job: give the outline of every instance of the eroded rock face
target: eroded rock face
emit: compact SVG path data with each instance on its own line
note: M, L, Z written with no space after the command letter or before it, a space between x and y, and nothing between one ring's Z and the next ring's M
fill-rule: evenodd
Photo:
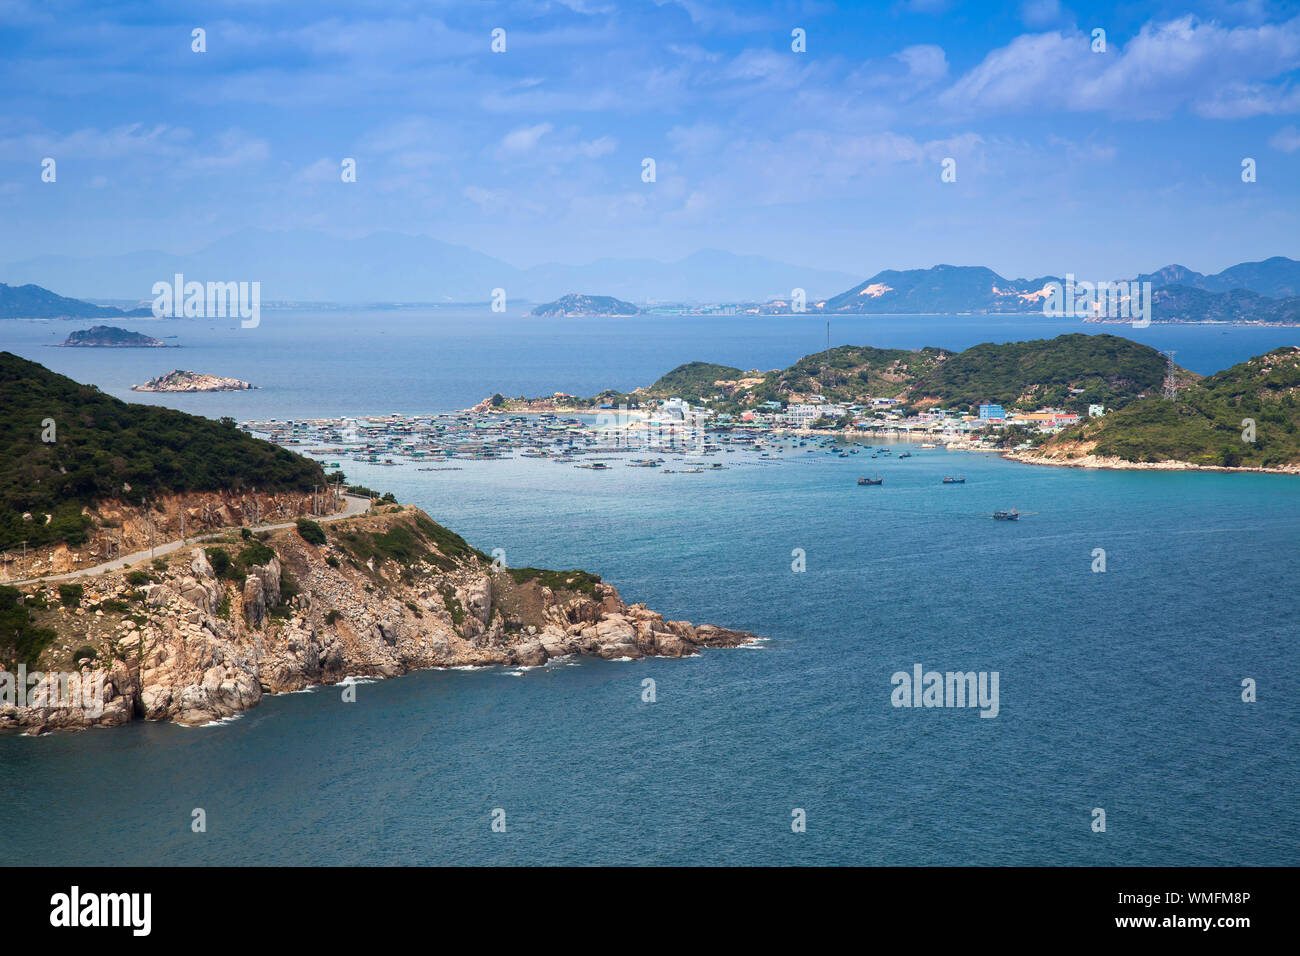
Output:
M665 619L641 604L627 606L609 584L556 592L537 583L517 583L507 574L493 573L475 556L462 553L449 571L446 559L400 566L391 559L352 560L345 552L306 545L293 531L284 531L267 539L278 556L265 565L249 568L242 587L217 578L202 548L195 548L145 590L146 625L123 622L112 653L119 657L103 667L109 703L97 719L83 712L0 706L0 727L34 732L77 727L118 725L135 717L202 725L256 706L263 694L296 691L313 685L337 683L349 675L391 677L416 669L487 664L538 666L555 657L582 653L610 660L694 655L703 647L732 647L755 638L748 633ZM412 508L398 515L349 519L351 528L382 532L396 520L411 520ZM299 592L288 605L282 605L281 582L284 570L291 570ZM119 576L107 575L97 590L108 596L126 589Z
M245 580L243 588L242 607L245 618L255 627L260 626L266 615L267 603L263 580L256 575L250 574Z

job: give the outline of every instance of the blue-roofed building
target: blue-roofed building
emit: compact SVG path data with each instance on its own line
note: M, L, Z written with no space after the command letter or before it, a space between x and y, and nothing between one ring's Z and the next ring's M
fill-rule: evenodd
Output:
M983 404L979 406L979 419L983 421L990 420L1000 420L1006 417L1003 407L999 404Z

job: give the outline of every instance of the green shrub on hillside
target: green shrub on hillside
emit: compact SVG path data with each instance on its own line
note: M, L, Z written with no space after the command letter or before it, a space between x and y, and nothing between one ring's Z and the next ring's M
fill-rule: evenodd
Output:
M305 518L299 518L296 523L297 531L300 537L309 544L320 546L326 544L327 540L326 534L319 523Z
M0 458L0 551L28 541L28 547L56 542L83 543L92 523L81 507L111 499L155 501L166 493L195 491L290 490L307 491L324 481L321 465L240 431L230 419L218 421L154 405L128 404L8 352L0 352L0 447L6 450ZM43 443L41 422L50 417L58 423L57 442ZM22 519L24 511L33 514L31 521Z

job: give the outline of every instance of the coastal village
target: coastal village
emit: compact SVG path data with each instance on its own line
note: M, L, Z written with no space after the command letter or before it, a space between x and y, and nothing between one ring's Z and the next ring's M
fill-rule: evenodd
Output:
M341 469L345 461L391 467L412 464L425 471L445 470L449 461L520 457L541 458L600 470L607 465L597 459L648 450L712 457L749 449L765 459L784 452L790 438L805 444L812 436L855 443L865 439L921 442L923 447L998 451L997 437L1003 429L1020 425L1040 434L1051 434L1079 421L1080 414L1046 407L1032 412L1008 410L997 404L980 404L977 415L936 408L905 417L893 398L877 398L866 405L836 406L815 395L798 404L767 403L764 407L738 415L718 414L675 397L644 404L636 410L608 405L585 408L571 406L572 397L558 392L551 399L533 403L527 411L495 411L488 400L469 410L447 414L370 416L242 422L240 428ZM635 467L662 467L667 461L649 457L626 462ZM1093 404L1087 414L1099 418L1106 409Z

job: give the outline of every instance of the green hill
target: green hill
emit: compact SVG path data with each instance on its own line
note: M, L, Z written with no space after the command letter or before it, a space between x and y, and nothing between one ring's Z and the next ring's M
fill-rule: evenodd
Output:
M639 314L643 311L633 304L610 296L597 296L578 294L568 294L555 301L538 306L532 310L532 315L542 317L607 316L630 316Z
M80 509L103 499L127 498L133 501L173 492L233 490L255 487L261 490L308 490L324 481L321 465L239 431L232 419L216 421L157 406L126 403L10 353L0 352L0 503L0 551L27 541L32 546L60 541L83 542L90 523ZM52 421L55 441L43 440Z
M1161 389L1167 363L1165 356L1150 347L1113 335L1066 334L1055 338L1012 343L976 345L935 365L909 392L913 399L928 398L944 406L967 407L989 402L1011 407L1054 407L1083 412L1094 402L1110 409Z
M718 364L695 361L677 367L659 378L645 391L657 397L678 397L691 401L698 401L717 392L718 388L714 383L718 381L735 381L745 374L738 368Z
M918 350L886 349L864 346L843 346L806 356L784 370L745 373L733 367L697 361L677 367L647 388L628 393L608 391L589 401L637 405L642 400L677 396L720 412L736 413L768 402L802 402L817 394L834 404L866 404L873 398L889 397L915 408L939 406L972 409L983 403L998 403L1010 408L1034 409L1045 405L1084 412L1094 402L1114 409L1160 389L1165 371L1166 357L1148 346L1112 335L1067 334L1051 339L975 346L960 353L931 347ZM717 380L735 383L717 387ZM1183 372L1186 381L1195 377L1189 372Z
M125 310L112 307L98 306L79 300L62 296L34 284L15 286L0 283L0 318L23 318L32 319L55 318L92 318L119 319L131 317L152 317L152 310L144 308Z
M899 397L931 373L952 354L942 349L926 348L916 351L877 348L868 346L843 346L804 357L787 369L771 373L762 385L752 390L757 402L801 400L818 393L830 402L853 404L868 400L872 397Z
M1069 452L1118 457L1133 462L1183 461L1203 465L1231 467L1278 467L1300 464L1300 347L1283 347L1234 366L1181 389L1176 402L1159 397L1144 398L1124 408L1066 430L1044 445L1042 452L1050 457ZM1254 421L1254 441L1242 440L1248 418Z

